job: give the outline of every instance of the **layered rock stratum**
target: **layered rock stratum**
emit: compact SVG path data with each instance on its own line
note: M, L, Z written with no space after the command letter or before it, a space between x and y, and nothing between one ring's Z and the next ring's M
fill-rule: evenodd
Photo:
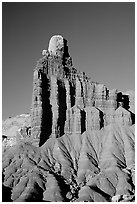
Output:
M32 97L31 114L23 114L14 118L10 118L3 122L3 201L23 201L78 202L84 201L93 202L108 202L119 201L123 202L135 200L135 139L134 128L135 124L134 101L134 91L128 91L123 93L115 89L109 90L105 85L95 82L84 73L77 70L73 67L72 59L69 54L67 42L62 36L58 35L50 39L48 49L42 51L43 57L38 61L33 74L33 90Z

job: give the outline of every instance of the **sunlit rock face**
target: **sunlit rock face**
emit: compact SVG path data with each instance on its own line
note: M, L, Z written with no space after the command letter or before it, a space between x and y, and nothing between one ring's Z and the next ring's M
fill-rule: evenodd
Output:
M22 114L14 117L10 117L4 121L2 123L2 131L3 147L3 151L8 148L17 144L18 140L24 140L29 138L31 134L31 119L30 114Z
M59 55L64 52L64 48L65 44L64 46L64 40L62 36L60 35L56 35L54 36L50 39L49 44L48 50L51 55Z
M109 90L105 85L94 82L83 72L79 71L73 67L72 59L69 54L68 50L67 41L61 35L56 35L50 39L48 49L42 50L42 58L38 61L33 73L33 83L31 115L22 115L3 122L3 201L30 202L81 202L85 201L94 202L118 202L135 201L135 139L134 126L135 122L134 105L134 92L132 91L121 93L117 89Z

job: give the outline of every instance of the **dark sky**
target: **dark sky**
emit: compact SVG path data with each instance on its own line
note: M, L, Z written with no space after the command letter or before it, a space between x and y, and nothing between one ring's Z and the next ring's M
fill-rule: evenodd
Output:
M41 51L47 48L49 40L54 34L60 34L68 40L69 52L73 59L73 64L75 68L85 72L95 81L105 84L110 89L117 88L119 91L134 90L135 75L134 71L135 67L135 52L134 48L135 44L134 37L135 37L134 2L124 2L122 3L118 2L101 3L97 2L81 3L83 2L75 3L74 2L68 3L54 3L50 2L40 3L6 3L2 3L2 66L3 64L2 73L2 100L3 120L10 116L15 116L19 114L31 112L30 111L32 93L33 71L37 61L41 56Z

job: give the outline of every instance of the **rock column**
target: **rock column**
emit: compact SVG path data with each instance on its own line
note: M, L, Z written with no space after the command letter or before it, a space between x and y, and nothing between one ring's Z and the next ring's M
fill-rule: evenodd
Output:
M58 91L57 78L55 76L51 76L51 86L50 99L50 103L52 107L52 135L55 137L57 137L59 133L58 131L58 127L57 123L59 115L59 111L58 100Z
M75 104L80 107L83 108L84 103L83 105L82 89L82 85L78 76L76 76L76 100Z
M95 90L95 107L99 108L101 111L104 111L106 106L107 93L107 89L106 89L105 85L101 84L97 84Z
M77 134L81 134L81 111L79 107L78 106L74 106L73 109L73 113L74 117L73 115L74 120L73 125L73 133Z
M34 72L33 85L33 90L32 99L31 116L31 134L33 137L33 139L38 139L38 141L40 137L42 118L42 82L40 70L40 66L37 70L36 68Z

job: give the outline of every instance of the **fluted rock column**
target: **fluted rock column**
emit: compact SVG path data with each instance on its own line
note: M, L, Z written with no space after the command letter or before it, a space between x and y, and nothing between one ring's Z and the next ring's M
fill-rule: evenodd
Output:
M115 111L112 109L107 109L104 114L104 126L111 125L109 124L114 124L115 122Z
M107 108L109 109L116 110L117 106L117 89L112 89L114 90L109 90L109 94L107 104Z
M129 104L129 110L133 113L135 113L135 92L133 91L127 91L126 93L122 93L127 97L128 97L129 102L128 106Z
M87 80L87 92L86 103L86 107L90 106L94 106L95 100L95 84L93 83L89 80L88 82Z
M79 78L77 76L76 78L76 98L75 105L77 105L82 108L83 108L84 104L83 103L82 90L82 85Z
M72 134L73 130L74 121L74 117L73 113L72 108L68 109L66 111L66 118L64 130L65 134Z
M104 123L106 127L107 125L115 123L115 111L117 107L117 89L112 89L114 90L109 90L108 93L108 97L107 95L108 100L106 101L106 105L104 119Z
M112 90L108 90L105 85L94 82L86 76L84 72L78 71L72 66L72 58L69 56L67 42L62 36L58 35L52 37L49 43L48 52L46 49L42 52L44 57L40 59L34 72L33 92L32 103L32 112L31 116L32 132L34 138L38 138L43 142L39 143L42 145L51 135L55 137L61 137L65 133L73 134L73 132L77 133L81 133L87 129L100 129L104 125L108 125L120 119L117 119L117 113L115 116L115 111L118 105L122 105L123 108L127 110L131 107L135 97L129 97L129 94L117 93L116 89ZM132 123L133 125L134 114L131 114ZM127 115L127 123L130 124L130 120ZM122 118L119 115L118 118ZM123 123L126 124L125 120Z
M135 93L133 92L131 93L129 93L129 108L130 106L129 110L133 113L135 113Z
M41 126L42 120L41 122L42 114L42 96L41 98L42 92L42 82L40 70L40 67L37 67L34 72L33 79L33 90L32 99L31 116L31 134L33 137L33 139L38 139L39 141L40 137Z
M64 132L68 134L72 133L71 128L71 123L70 125L72 116L71 112L72 114L71 105L71 101L70 88L70 84L68 80L69 79L64 79L64 81L66 92L66 109L67 107L66 114L66 119L64 128Z
M66 92L66 103L67 109L70 109L71 108L71 104L70 93L70 85L68 79L64 79L64 81Z
M104 123L103 118L103 112L94 107L87 107L85 108L86 116L86 128L87 132L89 129L89 131L94 130L99 130L103 127Z
M105 85L101 84L97 84L96 86L95 93L95 106L101 110L102 111L104 111L106 106L107 94L107 89Z
M51 86L50 99L50 103L52 107L52 135L55 137L57 137L59 133L58 132L58 127L57 123L59 114L58 97L58 89L57 80L56 76L51 76L50 81L51 79Z
M81 86L81 103L83 104L80 104L85 106L86 102L86 87L87 89L85 81L86 77L84 72L78 72L78 75Z
M86 115L85 110L80 108L80 107L76 105L74 106L70 109L69 115L70 119L69 117L70 124L68 121L66 121L66 125L68 125L68 122L70 125L70 131L73 133L82 134L86 129L86 124L85 126L86 120Z
M73 108L73 115L74 119L73 126L73 133L81 134L81 110L76 104Z
M132 122L131 113L127 110L120 106L115 112L115 123L116 123L123 126L131 126L132 124Z

